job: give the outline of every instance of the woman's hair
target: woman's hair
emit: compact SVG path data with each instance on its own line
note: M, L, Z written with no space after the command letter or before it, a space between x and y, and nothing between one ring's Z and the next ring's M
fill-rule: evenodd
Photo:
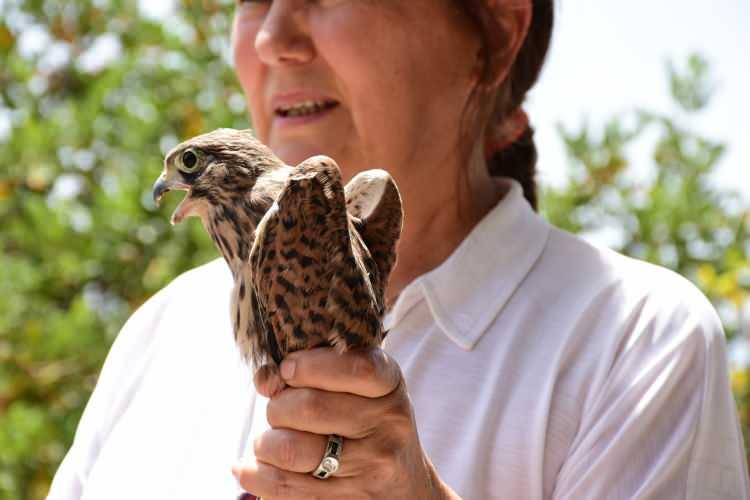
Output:
M532 0L533 13L527 36L505 78L499 81L507 61L508 36L490 5L494 0L458 0L458 5L480 32L482 69L477 88L472 98L479 113L479 117L491 125L503 122L521 105L527 92L536 81L542 68L551 38L554 15L554 0ZM494 151L487 164L491 175L515 178L522 186L525 197L536 210L537 200L535 176L537 153L533 137L533 129L529 126L512 144L498 151Z

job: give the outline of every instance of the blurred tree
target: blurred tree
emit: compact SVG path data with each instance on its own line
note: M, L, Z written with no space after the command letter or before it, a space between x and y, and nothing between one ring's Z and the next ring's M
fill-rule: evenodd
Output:
M163 152L182 139L221 126L247 128L245 104L228 63L228 36L231 24L232 0L182 0L173 11L157 19L139 6L153 8L156 3L109 0L0 0L0 297L0 477L0 499L43 499L52 477L70 442L107 350L120 326L133 310L176 275L218 255L198 223L169 228L167 218L177 200L170 197L160 211L150 201L150 185L160 170ZM575 133L561 130L573 162L570 181L564 188L546 190L543 205L550 220L567 229L588 233L605 228L618 228L617 250L673 268L695 280L723 311L743 304L750 285L747 255L748 210L735 195L712 188L707 178L724 148L681 127L710 102L704 63L694 58L686 72L673 71L671 80L679 114L668 117L638 112L634 126L626 127L622 118L613 119L599 139L586 127ZM642 182L631 177L625 149L649 129L660 131L654 156L658 168L654 178ZM734 378L745 405L750 397L746 373ZM724 313L728 333L739 334L739 324Z
M177 200L172 199L158 212L150 199L150 187L161 168L163 153L178 141L219 126L247 128L245 104L227 60L233 1L187 2L162 19L152 19L138 8L139 3L114 0L0 0L0 297L0 447L0 499L43 499L51 478L69 444L114 334L133 310L177 274L218 255L199 224L170 228L167 219Z
M664 115L643 111L612 118L601 133L593 133L586 123L577 132L559 128L570 159L570 175L563 187L545 189L542 206L546 217L557 226L606 243L617 251L667 267L692 280L712 301L719 312L729 339L749 334L743 319L750 291L750 204L737 193L715 187L711 177L725 149L724 145L690 130L691 122L709 106L713 89L706 60L693 54L682 71L668 64L669 84L674 103L674 113ZM733 373L733 383L739 406L746 443L750 444L750 374L745 366ZM652 164L644 176L642 167L646 160L642 147L653 144ZM637 147L638 155L631 153Z

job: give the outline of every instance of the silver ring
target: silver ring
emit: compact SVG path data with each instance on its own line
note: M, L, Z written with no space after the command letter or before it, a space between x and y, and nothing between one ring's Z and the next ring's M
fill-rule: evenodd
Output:
M343 438L337 435L330 435L327 444L322 460L312 475L319 479L327 479L339 469L340 465L340 459L343 449Z

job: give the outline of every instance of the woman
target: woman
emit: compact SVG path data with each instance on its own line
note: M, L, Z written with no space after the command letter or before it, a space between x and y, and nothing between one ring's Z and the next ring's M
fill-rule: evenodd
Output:
M363 168L387 167L402 190L406 216L397 265L389 286L388 337L382 350L338 356L327 348L289 355L278 371L265 366L256 372L254 388L232 342L227 310L231 278L221 260L186 274L154 297L129 320L112 349L69 452L56 477L49 498L228 498L238 487L266 499L436 498L583 499L748 498L745 460L729 386L722 328L708 301L690 283L671 272L593 246L552 227L534 213L534 145L521 102L539 73L551 33L553 1L441 0L268 0L239 2L232 36L236 66L258 136L291 165L320 152L334 157L348 178ZM339 469L326 481L313 477L334 435L344 436Z

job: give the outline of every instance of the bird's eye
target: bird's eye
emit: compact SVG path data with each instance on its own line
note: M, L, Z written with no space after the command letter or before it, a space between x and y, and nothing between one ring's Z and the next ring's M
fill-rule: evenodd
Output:
M196 172L200 168L199 155L197 151L192 149L186 149L180 156L179 166L182 171L189 173Z
M197 162L197 158L195 154L191 151L186 151L183 155L183 163L185 167L189 168L193 168Z

